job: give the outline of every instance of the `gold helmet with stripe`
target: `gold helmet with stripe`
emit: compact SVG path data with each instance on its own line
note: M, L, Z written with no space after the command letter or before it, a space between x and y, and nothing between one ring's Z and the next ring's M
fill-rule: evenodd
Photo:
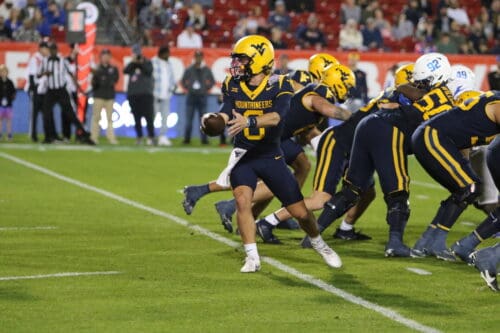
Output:
M323 73L328 66L335 64L339 64L339 61L334 57L329 54L325 53L318 53L310 57L308 71L312 75L314 79L319 80L321 79Z
M274 63L274 49L270 41L265 37L258 35L249 35L238 40L233 48L231 55L232 61L231 60L230 72L233 78L246 81L255 75L262 73L268 75L272 70Z
M395 72L395 86L397 87L401 85L411 83L413 78L414 63L411 63L400 66Z
M337 98L338 102L343 102L349 98L353 89L355 88L356 84L356 79L354 74L352 70L348 67L344 65L340 64L332 64L326 68L321 79L320 83L325 85L330 88Z

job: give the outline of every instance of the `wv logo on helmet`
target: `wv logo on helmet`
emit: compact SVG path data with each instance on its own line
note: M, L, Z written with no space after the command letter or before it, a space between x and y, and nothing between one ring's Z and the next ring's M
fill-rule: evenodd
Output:
M255 48L260 55L262 56L266 49L265 47L265 43L261 43L259 44L251 44L251 47Z

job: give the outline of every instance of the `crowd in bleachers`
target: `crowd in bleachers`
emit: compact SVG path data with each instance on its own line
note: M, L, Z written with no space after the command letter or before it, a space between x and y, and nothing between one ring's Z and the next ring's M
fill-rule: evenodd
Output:
M201 37L204 47L230 47L233 42L244 35L256 33L263 34L270 38L277 49L316 49L372 51L401 51L422 53L434 50L446 53L474 54L499 53L498 39L500 24L500 0L378 0L311 1L255 0L218 0L198 1L138 0L135 7L126 7L127 16L132 24L138 27L144 44L154 45L167 44L176 46L177 36L183 32L187 22L194 23L194 33Z
M39 0L0 0L0 41L4 41L8 40L26 42L38 42L44 38L49 37L55 37L63 31L66 23L66 12L74 8L76 2L71 1Z
M335 50L424 52L437 51L444 53L475 54L500 54L499 36L500 22L500 0L345 0L341 1L311 0L186 0L106 0L119 8L137 33L136 37L144 45L165 45L187 47L230 47L234 41L248 34L258 33L269 37L277 49L324 49ZM66 12L74 7L78 0L0 0L0 40L31 41L35 42L48 36L60 41L66 19Z

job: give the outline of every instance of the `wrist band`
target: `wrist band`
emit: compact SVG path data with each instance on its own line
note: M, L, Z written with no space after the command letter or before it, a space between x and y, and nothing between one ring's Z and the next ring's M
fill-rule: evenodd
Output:
M257 121L256 116L249 116L247 119L247 127L250 128L256 128L257 126Z

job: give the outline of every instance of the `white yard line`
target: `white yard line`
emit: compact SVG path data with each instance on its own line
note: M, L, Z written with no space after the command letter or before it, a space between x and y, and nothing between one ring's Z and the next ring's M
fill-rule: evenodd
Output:
M0 227L0 231L15 231L34 230L51 230L58 229L58 227L50 226L39 226L37 227Z
M432 275L432 273L428 271L421 269L417 268L407 267L406 269L409 271L419 275Z
M0 281L22 280L35 279L53 278L66 277L87 276L102 275L112 275L121 274L121 272L115 271L105 271L99 272L66 272L50 274L37 275L27 276L16 276L4 277L0 277Z
M65 176L35 164L29 162L6 153L0 152L0 156L11 161L68 183L93 192L98 193L106 197L136 208L164 218L198 232L203 235L234 248L240 248L240 243L232 240L210 231L200 226L191 224L187 221L174 215L159 210L110 192L79 181ZM432 327L427 326L406 317L391 309L366 300L345 291L312 276L301 272L290 266L284 264L279 261L269 257L262 257L261 260L276 268L301 280L317 287L327 292L342 298L347 301L376 312L390 319L416 331L428 333L440 331Z

